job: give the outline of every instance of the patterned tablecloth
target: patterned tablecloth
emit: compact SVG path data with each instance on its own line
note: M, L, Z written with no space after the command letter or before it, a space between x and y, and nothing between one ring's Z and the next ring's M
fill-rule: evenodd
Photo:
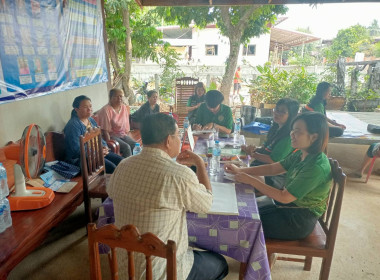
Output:
M258 212L253 188L247 185L241 184L236 184L236 192L239 215L226 215L187 213L187 220L189 240L189 245L195 247L212 251L225 255L247 264L247 269L244 279L271 279L271 276L266 252L265 241L260 219ZM113 204L111 199L107 198L99 209L98 227L114 222ZM195 151L198 153L204 152L206 148L206 141L198 140ZM224 182L222 171L218 176L210 177L211 181ZM100 246L101 253L105 253L108 251L107 247ZM229 139L224 142L229 142Z

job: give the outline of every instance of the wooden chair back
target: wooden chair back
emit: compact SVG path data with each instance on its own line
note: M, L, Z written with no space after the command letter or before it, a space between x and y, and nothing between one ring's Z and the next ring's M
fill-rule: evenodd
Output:
M185 77L182 78L176 79L175 101L175 111L177 114L179 119L178 124L179 127L182 127L184 118L187 116L187 108L186 110L188 99L194 94L195 86L199 81L199 79L197 78Z
M46 162L54 161L56 160L63 161L65 157L65 137L63 133L64 132L57 132L51 131L45 133L46 147Z
M80 137L80 157L81 171L83 182L83 191L85 211L86 216L89 222L92 222L91 198L100 198L104 199L108 197L106 190L106 182L105 167L102 143L101 132L101 128L93 128L84 135Z
M97 229L95 224L88 224L88 238L90 262L90 269L91 279L96 280L102 279L98 245L101 243L109 246L111 249L109 256L112 278L113 280L118 279L118 270L116 252L115 248L124 248L128 253L128 271L129 279L135 279L134 255L133 252L144 253L146 260L146 279L153 280L152 269L152 261L151 257L153 256L167 259L167 263L166 267L168 280L173 280L177 279L176 272L176 244L173 240L168 240L167 245L163 242L155 235L151 233L145 233L142 236L134 225L129 225L123 226L120 230L115 226L111 224L105 226Z
M301 240L289 241L270 239L266 239L266 243L268 258L272 268L274 258L273 255L275 253L305 256L303 259L290 257L278 257L277 260L295 261L304 263L304 270L311 271L312 257L319 257L323 258L319 279L328 280L334 250L340 215L343 198L344 189L346 181L346 176L336 160L329 159L331 167L333 183L327 203L327 209L324 215L320 218L313 231L309 236Z

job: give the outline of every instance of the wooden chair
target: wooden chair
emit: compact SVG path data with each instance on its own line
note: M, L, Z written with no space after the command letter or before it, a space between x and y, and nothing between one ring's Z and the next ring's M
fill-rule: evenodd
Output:
M369 170L368 170L366 178L365 183L367 183L372 172L375 162L378 157L376 156L374 156L370 164Z
M190 96L194 94L195 86L199 81L199 79L197 78L185 77L177 79L176 78L175 99L175 111L177 114L179 119L178 124L179 127L182 127L184 118L187 116L187 108L186 110L188 100Z
M45 133L46 147L46 162L54 161L56 160L63 161L65 157L65 137L63 133L64 132L55 132L51 131Z
M327 210L316 225L313 232L306 238L302 240L292 241L277 240L271 239L266 239L266 245L269 263L272 268L274 259L272 254L276 253L306 256L302 259L298 258L278 257L277 260L295 261L304 263L304 270L311 271L312 257L318 257L323 258L319 279L324 280L328 279L333 256L334 249L343 197L344 188L346 180L346 176L336 160L329 159L332 170L333 184L328 200L328 206Z
M81 171L83 182L83 195L85 210L85 214L87 218L88 222L92 222L91 198L100 198L104 200L108 197L106 190L106 179L104 158L101 137L101 128L95 128L86 133L84 136L80 136L80 157Z
M116 253L115 248L122 248L128 251L128 269L129 279L135 279L134 255L133 252L143 253L146 258L146 279L153 280L152 271L152 263L151 256L161 257L167 259L167 263L166 267L168 280L173 280L177 279L176 270L176 244L173 240L168 240L167 244L161 241L158 237L151 233L145 233L142 236L134 225L129 225L123 226L120 230L111 224L97 229L95 224L88 224L88 240L89 246L90 268L91 280L98 280L102 279L101 274L101 270L98 243L106 244L111 248L111 252L108 254L111 270L111 279L118 279L118 271Z

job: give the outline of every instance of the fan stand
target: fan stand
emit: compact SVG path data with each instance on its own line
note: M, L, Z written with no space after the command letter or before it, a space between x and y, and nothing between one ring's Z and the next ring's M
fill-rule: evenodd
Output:
M11 211L16 211L37 209L42 208L50 204L53 200L55 196L53 191L47 188L31 187L26 187L25 182L24 176L22 171L20 165L16 164L14 166L15 188L15 192L9 195L8 199L10 204Z

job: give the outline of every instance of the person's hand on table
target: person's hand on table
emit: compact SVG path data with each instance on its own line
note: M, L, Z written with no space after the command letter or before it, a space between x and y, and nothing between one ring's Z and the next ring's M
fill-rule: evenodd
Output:
M239 173L239 167L238 167L234 164L225 164L224 166L224 170L228 173L235 174Z
M209 123L205 125L204 125L202 129L205 130L209 130L213 128L214 126L214 124L213 123Z
M236 173L235 176L235 180L238 182L246 184L250 184L252 181L252 177L246 173L240 172L242 173Z
M188 166L192 166L194 165L198 167L202 165L205 166L204 163L203 159L200 156L189 150L186 150L182 152L177 156L176 161L181 164Z
M199 124L194 124L193 126L193 130L201 130L202 128L203 127Z
M241 150L245 152L248 155L253 156L254 153L256 149L256 146L252 145L242 145L241 148Z

